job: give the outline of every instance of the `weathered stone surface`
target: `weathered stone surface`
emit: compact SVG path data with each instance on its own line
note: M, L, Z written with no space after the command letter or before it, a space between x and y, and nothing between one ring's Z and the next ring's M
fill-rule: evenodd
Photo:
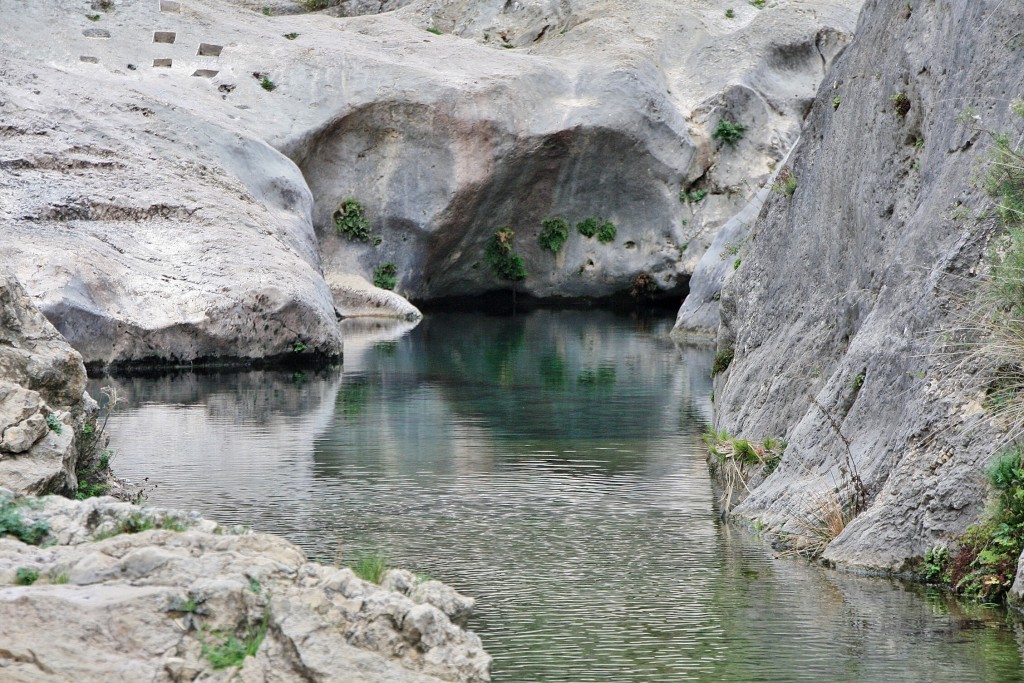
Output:
M454 624L464 627L472 613L475 605L475 599L460 594L450 587L436 580L423 580L407 570L393 569L386 571L381 581L381 587L409 596L414 602L427 604L436 608L446 615Z
M952 367L937 356L942 330L961 321L957 297L976 288L974 276L995 224L979 219L988 201L971 180L987 147L982 128L998 131L1010 126L1009 100L1024 93L1024 53L1004 47L1018 40L1022 16L1019 6L994 1L954 0L931 3L866 3L854 42L822 85L791 165L799 184L792 198L772 193L743 251L743 263L722 292L719 347L735 347L735 361L716 381L717 425L747 438L784 437L790 442L780 467L734 512L763 520L771 530L797 532L791 520L843 480L842 468L858 470L869 491L869 507L831 543L824 557L845 566L898 571L933 545L961 532L982 513L986 494L983 467L1000 445L1000 433L979 408L978 395L967 388L970 368ZM893 100L902 95L911 106L901 115ZM978 119L958 116L970 105L976 108Z
M76 467L79 454L78 433L95 410L95 404L85 392L86 375L81 356L70 346L38 310L15 278L0 266L0 485L19 494L72 491L77 487ZM47 417L54 421L55 430L48 426Z
M404 298L394 292L376 287L359 275L332 273L327 279L333 295L337 310L344 318L361 317L372 317L395 318L407 321L416 321L422 318L422 313Z
M474 634L456 627L439 609L358 579L349 569L335 569L308 562L300 550L285 540L266 535L232 532L194 514L140 508L106 498L79 502L50 497L22 503L17 510L26 522L47 520L55 546L31 547L9 537L0 538L0 623L4 623L4 642L0 652L0 677L5 681L110 680L240 680L425 683L441 680L475 682L489 681L490 659ZM221 640L216 631L245 639L265 626L266 634L255 656L244 659L240 669L214 670L202 643L216 644ZM18 567L36 570L41 576L32 586L14 586Z
M399 269L399 294L425 299L504 288L483 263L484 244L504 224L513 227L529 273L520 289L541 296L600 296L627 289L638 271L647 271L668 292L683 292L687 277L722 223L745 203L792 144L817 83L846 40L861 0L811 0L773 3L763 11L741 3L733 20L701 1L514 3L417 0L386 14L342 19L325 12L291 16L295 3L209 0L161 4L147 0L120 0L101 12L95 27L72 0L0 8L6 38L0 46L4 150L0 188L0 231L7 261L46 314L91 364L218 357L266 358L290 352L300 340L307 352L336 353L341 349L328 276L355 274L369 279L375 266L394 261ZM541 219L558 213L575 222L589 216L607 217L619 227L616 241L604 245L573 232L559 256L542 250L536 239ZM364 204L375 239L352 243L334 231L331 214L346 197ZM723 116L749 126L735 149L710 137ZM678 201L679 191L693 186L710 191L695 213ZM174 43L154 42L154 30L176 33ZM110 34L101 40L82 35L93 28ZM198 43L221 48L200 54Z

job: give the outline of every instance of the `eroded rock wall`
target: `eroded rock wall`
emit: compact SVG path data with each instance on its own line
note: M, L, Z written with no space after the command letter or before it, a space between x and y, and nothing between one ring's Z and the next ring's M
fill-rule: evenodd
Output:
M849 567L896 570L962 531L981 515L986 496L984 468L1003 436L981 411L978 393L965 388L966 371L940 358L941 332L963 321L962 303L971 299L995 223L984 217L991 204L975 180L990 140L984 130L1010 130L1010 99L1024 95L1024 6L992 0L942 0L917 4L872 0L864 6L854 40L820 88L790 168L799 183L791 197L773 193L739 254L742 263L722 293L719 348L734 348L736 358L715 384L718 425L747 438L786 437L790 443L780 467L735 510L736 515L762 519L772 531L799 534L793 519L843 480L842 468L857 470L869 490L869 506L829 545L824 558Z

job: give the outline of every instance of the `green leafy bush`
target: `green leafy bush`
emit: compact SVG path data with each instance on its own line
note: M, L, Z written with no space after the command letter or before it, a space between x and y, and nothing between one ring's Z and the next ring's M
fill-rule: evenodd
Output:
M52 413L46 416L46 423L49 429L59 435L62 433L63 426L60 420L55 414Z
M731 146L735 146L737 142L743 138L747 127L743 124L734 122L725 118L721 118L712 134L713 138Z
M599 218L589 217L577 224L577 229L579 233L585 237L590 238L596 234L600 224Z
M564 245L568 238L569 232L569 225L567 221L561 217L547 218L542 223L542 229L539 235L539 241L542 247L556 254Z
M527 275L523 259L513 251L513 245L514 233L511 229L506 227L497 231L488 243L485 252L485 259L492 271L498 278L513 282L524 279Z
M605 221L597 229L596 237L600 243L608 243L615 240L617 233L616 225L609 221Z
M34 584L39 579L39 572L33 569L24 567L19 567L16 571L15 584L18 585L25 586Z
M44 521L38 521L28 524L23 520L17 509L17 505L13 501L0 499L0 536L9 535L19 539L23 542L32 545L39 545L50 532L48 523Z
M359 201L350 198L341 202L333 215L334 224L337 234L346 236L349 240L368 240L370 236L370 227L363 206Z
M393 290L397 283L397 266L392 262L387 262L376 267L373 273L373 281L375 286L382 289Z

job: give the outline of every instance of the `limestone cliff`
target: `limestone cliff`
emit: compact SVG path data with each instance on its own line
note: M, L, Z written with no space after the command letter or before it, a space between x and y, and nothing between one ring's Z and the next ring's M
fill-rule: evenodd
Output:
M627 290L639 272L648 272L665 293L681 294L695 265L723 222L747 202L795 140L816 86L849 37L861 0L780 0L760 9L742 2L726 17L723 5L689 1L471 3L436 0L375 4L384 13L341 19L337 10L296 14L296 3L241 0L58 0L46 3L0 3L5 38L0 44L0 231L7 263L53 323L91 364L241 357L261 360L299 353L338 354L342 345L335 315L419 315L403 302L365 287L377 268L394 263L397 293L424 300L506 287L482 262L485 245L499 227L512 226L528 274L519 289L540 296L602 296ZM574 223L591 216L615 223L618 235L609 244L572 232L557 256L537 244L541 219L556 214ZM349 240L335 232L334 211L347 198L360 202L368 220L368 238ZM724 142L712 135L722 120L747 126L741 139ZM357 15L366 10L344 2L341 11Z
M970 298L996 222L985 218L990 202L974 180L990 140L983 131L1011 130L1010 100L1024 94L1024 5L993 0L945 0L915 3L869 0L862 11L854 40L821 86L790 166L796 191L773 193L738 255L741 264L721 295L720 349L733 349L736 357L716 382L717 424L749 438L785 437L789 444L780 466L735 511L736 515L761 519L772 532L797 533L791 520L844 478L841 468L858 471L868 491L868 506L828 547L823 557L849 567L899 571L937 542L949 540L981 515L986 496L984 468L1003 435L980 411L977 392L966 389L969 371L940 361L941 333L963 320L959 303Z

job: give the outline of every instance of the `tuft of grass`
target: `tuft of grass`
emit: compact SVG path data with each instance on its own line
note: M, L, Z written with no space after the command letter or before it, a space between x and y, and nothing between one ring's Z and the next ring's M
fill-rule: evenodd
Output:
M20 567L16 570L15 585L26 586L34 584L38 579L40 575L38 571L27 567Z
M442 31L434 27L428 27L426 30L431 33L435 35L442 35Z
M86 15L86 17L89 21L93 22L97 22L101 19L101 15L99 14L93 14L91 15Z
M741 263L741 259L740 258L736 258L733 263L733 267L735 271L736 270L740 267Z
M47 522L41 520L28 524L21 516L17 509L17 504L12 501L0 499L0 536L10 535L29 545L40 545L49 534L50 530Z
M793 197L798 186L798 180L796 176L790 168L783 168L778 174L774 183L773 182L772 190L787 197Z
M735 18L735 12L734 10L730 8L725 10L725 17L730 19Z
M386 262L374 268L373 275L373 282L376 287L387 290L393 290L397 283L397 266L392 262Z
M718 351L714 357L711 370L711 376L713 377L727 370L734 358L734 347L727 347Z
M270 78L266 76L262 76L260 83L260 85L264 90L269 92L274 90L277 86Z
M856 507L851 497L843 495L842 489L836 487L823 492L815 493L807 496L800 511L788 514L791 527L796 529L788 534L787 541L790 553L816 557L822 554L829 544L842 533L845 528L856 515Z
M292 349L292 353L301 353L307 349L307 344L302 340L298 340L293 343Z
M261 11L264 16L271 16L271 11L270 7L266 6L264 6Z
M718 477L722 484L722 494L720 502L724 512L728 512L732 506L732 500L735 493L742 489L747 489L748 480L759 472L768 476L777 469L786 447L785 441L767 438L760 443L733 437L725 429L717 430L711 428L703 436L703 440L708 450L712 472Z
M51 583L57 585L63 585L69 583L69 577L67 573L60 573L60 574L52 578Z
M207 659L215 670L242 665L247 657L256 655L265 637L269 623L269 607L264 613L263 620L257 625L247 625L245 634L240 637L234 634L227 636L218 631L210 632L215 638L219 639L220 643L212 643L206 642L205 638L201 638L202 644L201 655Z
M766 0L750 0L749 4L758 9L764 9L766 5Z
M387 557L378 551L373 551L359 556L351 566L352 570L359 578L372 583L378 584L388 568Z
M497 231L488 242L485 249L484 258L494 275L501 279L514 282L524 279L527 275L522 257L515 253L513 249L514 231L506 227Z
M342 201L333 214L334 225L337 234L346 236L349 240L360 240L365 241L369 239L371 234L369 222L366 217L364 208L358 200L350 198Z
M558 217L553 217L542 220L542 229L538 238L540 245L545 249L557 254L564 245L568 239L569 231L569 224L564 218Z
M283 35L286 39L291 40L295 40L300 34L296 32L289 32L291 33L283 34Z
M723 117L719 121L715 129L712 134L712 138L733 147L744 137L747 126L741 123L734 122L728 119Z

